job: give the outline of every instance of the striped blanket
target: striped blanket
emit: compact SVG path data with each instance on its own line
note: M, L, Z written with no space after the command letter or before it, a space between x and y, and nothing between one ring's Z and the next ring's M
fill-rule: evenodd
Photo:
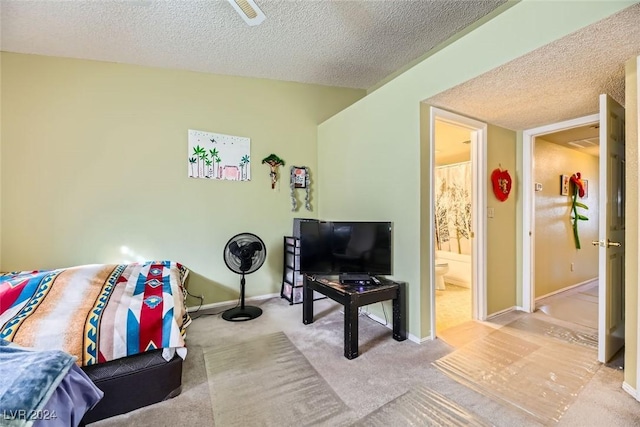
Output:
M162 348L165 359L170 360L176 351L183 359L186 355L184 336L186 328L191 321L186 310L184 284L188 271L183 265L169 261L111 265L89 265L52 270L5 273L0 274L0 338L34 349L47 350L62 350L77 357L77 365L85 366L101 363L131 355Z

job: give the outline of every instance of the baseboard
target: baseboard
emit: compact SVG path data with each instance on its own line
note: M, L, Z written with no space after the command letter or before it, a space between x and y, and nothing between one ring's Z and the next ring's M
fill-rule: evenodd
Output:
M387 323L384 319L376 315L369 312L364 312L364 315L388 328L392 330L392 324ZM420 338L414 335L407 332L407 339L413 342L420 344L426 341L431 341L432 339L430 336L425 338L420 339Z
M197 311L211 309L216 309L231 305L234 306L238 303L238 299L221 302L206 304L199 307L197 306L193 306L186 308L189 313ZM267 294L258 296L248 297L245 298L245 302L250 301L258 301L272 298L281 296L278 292L273 294Z
M486 320L489 320L496 317L501 315L518 309L518 307L514 306L508 308L497 312L492 313L488 315Z
M623 382L622 387L623 390L625 391L637 400L639 400L640 402L640 397L637 392L636 389L631 386L626 382Z
M470 282L447 277L447 275L444 275L443 279L444 279L445 283L448 283L452 285L469 289L471 289L471 285Z
M593 282L598 281L598 280L597 276L596 278L589 279L585 281L563 288L547 294L535 298L535 302L536 301L561 293L562 293L587 284Z

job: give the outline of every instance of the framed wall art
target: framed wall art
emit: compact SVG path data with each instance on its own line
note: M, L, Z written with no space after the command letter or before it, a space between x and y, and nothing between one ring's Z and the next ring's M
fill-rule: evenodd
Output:
M569 195L570 183L570 176L568 175L560 175L560 195L564 196Z

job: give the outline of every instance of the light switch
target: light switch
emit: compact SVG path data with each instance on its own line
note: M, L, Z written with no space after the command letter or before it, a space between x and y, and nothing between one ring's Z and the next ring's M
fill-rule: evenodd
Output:
M536 182L535 185L535 190L536 192L541 191L542 191L543 188L542 183L540 183Z
M488 218L493 218L494 216L494 208L492 207L488 207L487 210L487 214Z

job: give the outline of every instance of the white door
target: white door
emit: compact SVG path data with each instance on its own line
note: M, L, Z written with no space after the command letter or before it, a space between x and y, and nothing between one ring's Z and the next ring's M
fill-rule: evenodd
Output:
M598 361L608 362L624 344L624 311L625 243L624 239L625 227L625 112L623 107L606 94L601 94L600 99L600 192L599 210L600 214L599 235L600 241L593 243L599 245L599 336Z

